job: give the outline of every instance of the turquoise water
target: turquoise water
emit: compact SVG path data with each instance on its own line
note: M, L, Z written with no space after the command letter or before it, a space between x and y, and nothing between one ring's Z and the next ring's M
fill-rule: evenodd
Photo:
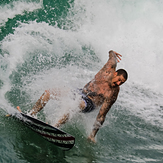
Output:
M163 104L162 67L163 53L162 42L163 12L162 10L163 4L161 0L131 0L73 0L62 1L56 0L1 0L0 3L0 111L0 162L3 163L47 163L51 162L58 163L106 163L110 162L114 163L139 162L144 163L163 162L163 142L162 138L163 128ZM78 96L74 101L74 96L71 90L82 87L93 78L93 77L106 62L108 58L108 51L112 49L122 54L122 61L118 64L118 68L125 68L129 74L129 79L122 87L117 101L107 115L105 123L98 133L95 145L87 140L96 116L98 114L98 110L88 114L82 114L78 112ZM76 137L76 142L74 147L69 151L64 152L45 140L35 133L14 119L5 117L6 114L15 112L18 104L25 113L30 110L45 89L54 88L65 90L68 92L58 99L49 101L44 110L38 114L38 118L52 124L56 123L59 118L65 113L69 111L71 114L71 120L61 128L66 131Z

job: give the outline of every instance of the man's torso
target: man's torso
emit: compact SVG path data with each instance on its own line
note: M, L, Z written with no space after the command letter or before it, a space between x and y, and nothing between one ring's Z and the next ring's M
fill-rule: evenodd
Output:
M98 72L93 80L92 80L87 84L85 86L83 90L84 93L93 101L96 106L100 106L104 101L105 99L109 98L113 98L113 97L118 95L119 87L114 88L111 86L111 82L113 77L113 73L116 71L108 71L100 72L99 70L99 74Z

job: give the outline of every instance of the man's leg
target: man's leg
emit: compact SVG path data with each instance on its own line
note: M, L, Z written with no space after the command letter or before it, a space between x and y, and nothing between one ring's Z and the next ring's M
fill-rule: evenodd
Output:
M50 97L50 91L48 90L46 90L38 100L32 109L30 113L31 115L35 115L40 111L41 111L48 101L49 101Z
M84 101L85 100L81 100L80 104L79 105L79 109L80 107L81 111L85 109L86 105Z
M69 117L69 113L65 114L64 114L62 118L53 126L55 127L59 127L63 124L64 124L68 121ZM82 100L81 102L80 100L79 108L82 110L84 110L85 106L85 102Z
M61 125L66 123L68 121L69 117L69 112L68 114L64 114L62 118L54 125L54 127L58 127L57 128L61 126Z

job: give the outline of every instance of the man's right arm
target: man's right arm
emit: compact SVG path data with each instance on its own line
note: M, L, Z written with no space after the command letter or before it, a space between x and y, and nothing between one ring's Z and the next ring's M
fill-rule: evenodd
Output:
M115 55L114 51L110 50L112 51L109 51L109 57L108 64L110 67L115 69L117 65L117 61L116 54Z
M110 52L109 50L109 56L111 51L112 52L116 55L117 62L120 62L122 55L116 52L111 50Z
M109 52L109 59L102 69L100 71L104 72L105 71L112 69L114 69L115 71L117 64L117 60L118 62L122 59L119 57L122 57L120 54L112 50L110 51Z

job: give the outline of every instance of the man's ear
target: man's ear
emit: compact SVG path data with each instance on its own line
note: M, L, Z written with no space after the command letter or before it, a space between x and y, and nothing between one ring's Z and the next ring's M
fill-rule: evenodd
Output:
M114 77L116 77L118 73L116 71L114 74Z

